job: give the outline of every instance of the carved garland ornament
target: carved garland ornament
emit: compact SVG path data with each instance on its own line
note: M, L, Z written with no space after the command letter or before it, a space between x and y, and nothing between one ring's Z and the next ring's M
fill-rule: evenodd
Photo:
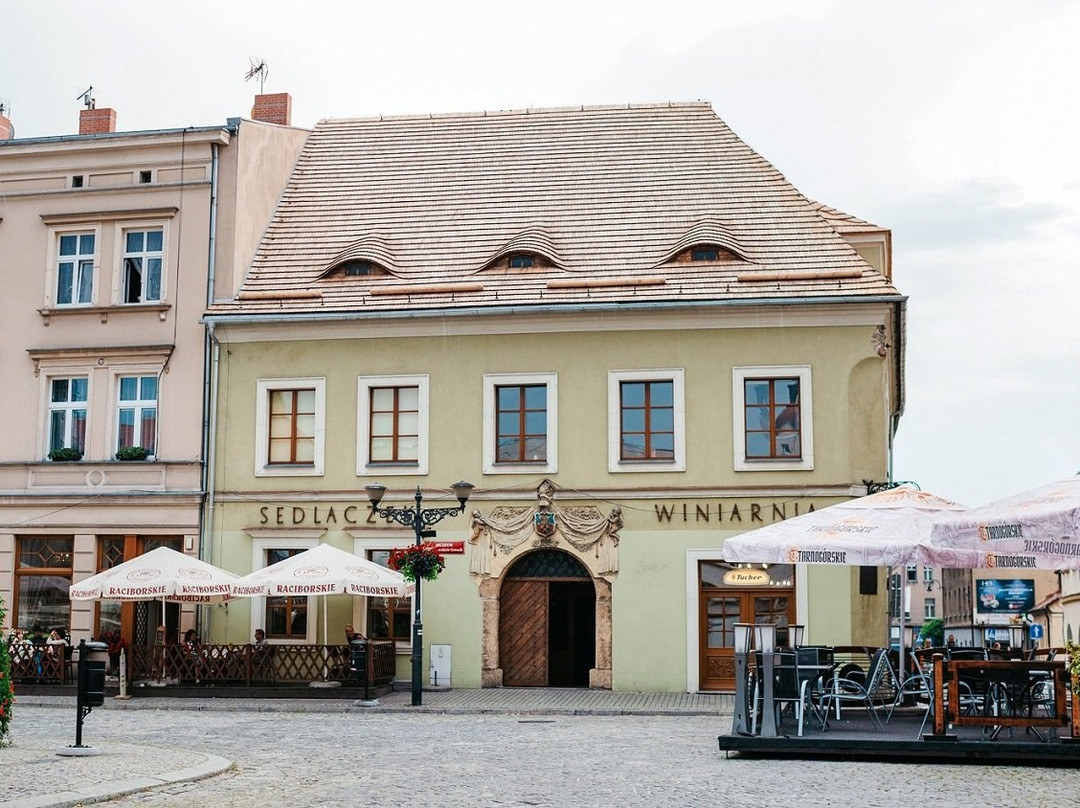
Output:
M485 518L477 508L472 510L469 541L472 546L469 572L484 577L491 576L492 560L501 555L508 556L528 541L534 549L558 547L561 538L584 557L591 552L596 560L594 569L600 576L613 576L618 574L618 531L624 526L621 510L617 505L606 518L595 506L578 506L560 507L554 504L556 486L546 479L537 487L537 507L498 506Z

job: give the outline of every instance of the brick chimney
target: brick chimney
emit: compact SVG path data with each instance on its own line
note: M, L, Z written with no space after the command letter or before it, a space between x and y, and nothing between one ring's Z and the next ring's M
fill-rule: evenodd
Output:
M14 138L14 127L10 119L3 114L3 105L0 105L0 140L8 140Z
M278 93L274 94L260 94L255 96L255 101L251 115L254 120L285 126L291 126L291 96L287 93Z
M79 135L91 135L116 132L116 110L109 108L92 108L80 110Z

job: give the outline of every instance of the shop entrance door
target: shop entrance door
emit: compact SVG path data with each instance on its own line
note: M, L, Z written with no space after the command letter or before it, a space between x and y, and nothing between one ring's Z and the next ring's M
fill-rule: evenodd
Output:
M525 557L509 570L500 592L499 627L500 664L504 687L588 687L590 670L595 666L595 587L584 567L570 555L559 551L544 550Z
M778 644L786 643L786 627L795 622L795 598L790 567L761 570L757 575L766 586L750 587L739 585L724 585L726 574L731 566L722 562L702 562L700 573L699 619L699 686L700 690L733 691L735 687L734 642L734 627L736 623L774 624L778 626ZM776 586L785 582L786 587ZM745 574L737 578L747 578Z

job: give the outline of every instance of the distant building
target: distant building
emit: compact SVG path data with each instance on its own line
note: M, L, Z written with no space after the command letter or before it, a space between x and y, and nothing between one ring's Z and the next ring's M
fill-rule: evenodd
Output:
M206 476L204 466L209 371L202 313L213 297L233 295L308 131L251 120L232 119L227 125L139 132L116 132L117 112L90 104L81 114L79 134L12 140L12 127L0 120L0 300L0 377L4 380L6 436L0 444L0 588L11 626L73 629L75 640L118 627L132 642L149 642L160 624L174 641L181 625L195 624L195 608L149 602L136 607L113 602L70 605L66 591L69 584L160 545L199 555Z
M885 571L786 565L736 569L720 560L725 537L864 493L868 482L888 479L892 439L903 408L904 298L893 285L889 231L806 199L702 103L324 121L314 128L236 296L219 295L208 310L217 396L212 423L211 560L242 574L324 541L384 562L391 549L411 543L414 532L371 517L363 486L378 481L390 487L383 504L409 506L418 487L428 507L453 505L448 486L463 477L477 485L466 516L440 523L436 540L448 543L447 567L437 582L424 585L424 680L459 686L556 685L676 691L731 688L734 622L806 623L811 642L883 645L887 639ZM333 641L347 622L398 644L400 677L407 678L411 612L408 601L285 597L207 611L203 634L219 641L242 642L259 626L278 644Z

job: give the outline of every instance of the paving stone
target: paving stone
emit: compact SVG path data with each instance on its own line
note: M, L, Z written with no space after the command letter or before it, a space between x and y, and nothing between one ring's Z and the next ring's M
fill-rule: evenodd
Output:
M729 759L717 750L716 736L730 727L730 713L717 703L660 698L666 694L571 694L549 691L488 693L460 691L456 697L425 693L425 707L410 708L390 697L373 709L342 702L269 700L247 705L231 700L138 699L97 709L84 722L84 742L101 748L104 754L90 758L59 758L54 750L74 741L74 706L20 702L14 727L15 747L0 751L0 806L24 805L96 777L99 784L148 776L165 778L170 772L224 758L234 763L219 774L192 782L168 783L99 804L129 808L336 806L415 806L457 808L484 806L733 806L859 806L863 808L890 808L924 798L936 808L1022 803L1027 808L1074 804L1077 778L1071 770L995 766Z

